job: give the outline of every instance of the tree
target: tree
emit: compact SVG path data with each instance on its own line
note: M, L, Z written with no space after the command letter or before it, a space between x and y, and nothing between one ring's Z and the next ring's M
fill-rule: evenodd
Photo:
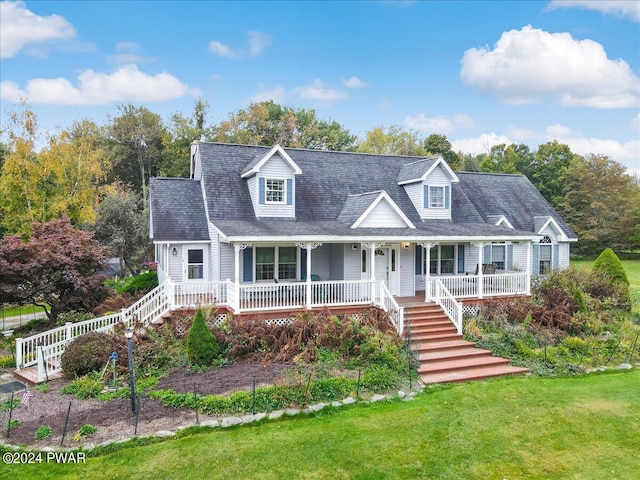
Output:
M634 242L635 231L640 222L640 213L638 207L640 203L640 187L631 175L627 173L624 166L604 155L588 155L584 158L575 156L566 170L564 186L564 199L559 207L564 217L580 239L575 251L586 253L594 253L609 247L620 249L629 248Z
M253 103L246 109L242 109L230 114L228 120L220 122L213 140L220 142L271 146L278 144L284 147L301 148L341 151L353 149L357 137L352 134L337 122L321 120L317 118L315 110L295 109L288 107L283 107L271 101Z
M115 182L106 188L106 195L97 207L97 218L95 230L95 238L103 244L111 255L119 258L120 270L120 278L124 277L126 266L131 272L131 266L144 259L149 241L147 216L142 208L142 200L139 194L134 191L128 186L120 182Z
M627 286L629 285L629 281L623 266L619 258L611 248L605 248L597 258L592 267L595 272L599 272L605 274L614 283L620 283Z
M43 307L50 323L55 324L58 315L62 312L76 309L87 309L102 300L106 293L102 284L103 278L101 261L104 257L104 251L94 239L92 233L76 229L72 225L69 218L65 217L44 223L33 223L31 236L25 242L20 235L5 236L0 242L0 302L37 305Z
M216 338L209 329L205 321L202 311L199 308L196 313L191 327L190 327L186 342L186 348L189 361L192 365L204 366L211 365L214 360L219 356L219 346Z
M459 170L460 166L460 159L456 153L452 149L451 143L450 143L445 135L431 134L424 141L424 148L430 153L436 155L441 155L452 169Z
M110 174L110 181L118 180L132 185L143 194L144 205L147 206L147 190L149 177L157 175L165 153L168 135L160 116L143 107L137 107L130 104L118 106L119 114L106 129L106 148L108 157L112 166Z
M384 127L379 126L367 132L363 141L357 146L358 152L391 155L418 156L427 156L427 152L420 139L417 132L404 129L397 125L392 125L386 133Z
M563 200L566 171L571 161L575 156L567 145L559 143L555 140L541 145L540 145L534 155L534 159L531 169L532 172L529 178L544 197L556 208L561 204Z

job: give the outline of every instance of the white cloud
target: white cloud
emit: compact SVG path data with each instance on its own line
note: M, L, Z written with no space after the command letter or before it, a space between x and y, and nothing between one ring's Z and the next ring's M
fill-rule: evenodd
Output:
M492 50L487 47L468 49L463 56L460 76L463 82L495 96L507 103L516 104L532 103L547 98L555 98L563 105L596 108L630 108L640 105L640 80L623 59L613 60L608 58L602 45L592 40L576 40L568 33L550 33L530 26L504 32Z
M272 39L270 35L261 32L255 31L249 31L249 55L253 57L258 55L267 47L272 44Z
M578 132L574 133L569 127L559 124L555 124L546 127L545 131L548 136L555 138L561 138L568 137L581 134Z
M216 40L209 43L208 50L221 57L233 59L245 57L247 56L256 57L266 48L272 43L272 37L268 34L256 31L249 31L248 34L249 37L247 49L240 48L234 49L227 45Z
M460 128L472 128L474 125L474 121L469 115L463 114L455 114L452 121L443 116L433 117L427 117L422 113L414 116L408 116L404 118L403 124L407 129L416 130L424 132L443 134L451 133Z
M131 42L120 42L116 44L116 49L119 53L109 55L107 59L110 63L121 64L129 64L134 63L136 64L153 62L155 59L146 57L140 54L140 47L137 43Z
M249 103L258 103L271 100L276 103L280 103L283 102L285 95L285 90L279 86L271 90L265 90L261 88L259 92L249 99Z
M581 8L589 10L593 10L608 14L612 14L618 17L622 18L626 17L636 22L640 21L640 3L636 0L552 0L548 5L549 10L561 8Z
M75 28L65 19L59 15L39 16L28 10L23 1L13 2L0 2L0 59L15 57L24 47L44 44L56 40L73 38L76 34ZM34 50L38 55L42 55L42 49Z
M477 137L467 138L456 140L449 140L452 145L452 150L475 155L482 154L480 153L488 154L493 146L500 144L509 144L514 143L508 137L491 132L492 133L484 133Z
M342 82L345 87L353 89L359 89L367 87L367 83L363 81L359 78L355 76L353 76L347 80L343 80Z
M342 100L349 97L348 93L332 89L325 86L323 81L319 79L315 79L313 83L309 85L306 85L293 89L293 92L298 95L302 99L316 101L326 105L338 100Z
M226 58L235 58L236 54L232 51L230 47L221 43L218 41L211 41L208 46L209 51L214 53L219 56Z
M632 119L631 124L631 129L634 130L640 130L640 113L639 113Z
M33 79L28 82L24 90L20 89L16 83L7 81L0 83L0 96L4 101L17 102L23 97L31 104L70 105L98 105L113 102L133 101L138 102L159 102L182 97L188 94L197 95L198 91L190 88L172 75L165 72L153 75L142 72L134 65L126 65L109 74L86 70L79 75L78 80L79 86L74 86L65 78L45 79Z

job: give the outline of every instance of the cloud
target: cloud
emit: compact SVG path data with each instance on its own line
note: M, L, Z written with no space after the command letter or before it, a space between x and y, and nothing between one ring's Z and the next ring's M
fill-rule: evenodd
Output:
M561 8L579 8L598 11L607 14L611 14L621 18L628 18L633 21L640 22L640 2L633 0L552 0L547 7L548 11Z
M257 56L267 47L272 44L272 39L270 35L256 31L249 31L249 55L253 57Z
M272 37L268 34L256 31L249 31L248 34L249 38L247 48L240 48L234 49L227 45L216 40L209 43L208 50L217 55L224 58L234 59L248 56L255 57L261 54L264 49L271 45L272 41Z
M326 105L338 100L342 100L349 97L348 93L332 89L325 86L323 81L316 78L312 84L299 87L293 89L293 92L302 99L315 101Z
M523 104L536 102L551 97L566 106L578 106L594 108L631 108L640 105L640 80L624 60L612 60L608 58L602 45L591 40L576 40L568 33L553 34L530 26L504 32L492 50L488 48L471 48L465 52L461 61L462 66L460 75L464 84L474 86L510 104Z
M129 64L133 63L137 64L142 63L149 63L155 61L155 59L141 55L140 52L140 46L134 42L120 42L116 44L116 49L119 53L109 55L107 59L110 63L119 64Z
M455 114L452 121L443 116L433 117L427 117L422 113L415 116L406 116L402 124L409 129L432 133L444 134L451 133L461 128L472 128L474 125L474 121L469 115L463 114Z
M84 70L78 77L79 86L74 86L65 78L45 79L41 78L29 80L24 90L19 88L15 82L5 81L0 83L0 99L17 103L22 97L32 104L67 105L99 105L115 102L161 102L182 97L188 94L198 95L198 91L190 88L172 75L165 72L153 75L142 72L134 65L126 65L109 74L102 73L91 70Z
M28 10L23 1L13 2L0 2L0 59L14 57L27 46L40 45L57 40L73 38L76 34L75 28L65 19L59 15L39 16ZM33 51L42 56L42 48Z
M285 95L285 90L279 86L271 90L265 90L261 87L259 92L249 99L249 103L258 103L271 100L276 103L280 103L283 102Z
M345 87L353 89L359 89L367 87L367 83L363 81L359 78L355 76L353 76L347 80L343 80L342 82Z
M631 129L634 130L640 130L640 113L639 113L632 119L631 124Z
M493 146L501 144L505 144L509 145L513 142L508 137L491 132L492 133L484 133L477 137L467 138L456 140L449 140L452 146L452 150L475 155L482 154L488 154Z

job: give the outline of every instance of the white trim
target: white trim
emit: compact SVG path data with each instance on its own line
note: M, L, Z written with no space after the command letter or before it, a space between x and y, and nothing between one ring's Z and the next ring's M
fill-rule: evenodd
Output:
M431 209L436 209L443 210L447 209L446 206L447 202L446 187L449 185L441 184L428 184L423 184L428 187L429 191L429 195L428 197L429 203L428 207L423 207L423 210L427 211ZM433 196L431 190L433 188L442 188L442 206L435 206L432 202ZM422 192L423 198L422 202L424 206L424 187ZM449 203L451 201L449 198Z
M258 177L260 178L264 178L265 185L264 186L264 205L287 205L287 178L283 178L270 176ZM269 190L267 186L269 181L273 181L282 182L283 187L282 192L282 201L267 200L267 194ZM277 192L278 190L271 189L272 191Z
M432 166L420 177L413 179L407 180L400 182L396 182L400 185L403 185L417 182L426 180L429 175L438 165L442 165L450 178L452 183L458 183L459 179L454 172L443 158L442 156L437 156L436 160ZM429 158L425 158L424 160L419 160L411 163L415 163L426 160L429 160Z
M476 237L462 236L409 236L405 235L391 236L385 236L379 235L375 236L315 235L274 236L266 238L263 236L231 236L227 237L227 243L239 242L246 243L302 243L310 242L315 243L360 243L379 242L384 243L415 242L468 242L529 241L538 241L541 235L535 234L530 235L524 235L504 237L498 236L480 236Z
M364 221L373 210L383 199L386 200L391 207L394 211L403 221L409 228L413 229L417 228L415 226L385 191L381 191L377 198L373 201L365 211L354 223L350 228L358 228L360 224Z
M549 216L548 220L542 226L536 233L540 235L544 235L543 231L547 228L550 224L555 231L556 231L560 238L560 241L566 241L564 242L570 241L553 217Z
M501 216L495 224L496 226L500 226L503 223L505 223L508 228L513 229L515 229L514 228L507 218L503 215L501 215Z
M272 157L277 153L287 162L294 172L294 174L302 174L302 170L300 168L291 158L284 150L280 145L275 145L267 154L263 156L259 162L251 169L241 174L241 178L246 178L258 173L264 164Z

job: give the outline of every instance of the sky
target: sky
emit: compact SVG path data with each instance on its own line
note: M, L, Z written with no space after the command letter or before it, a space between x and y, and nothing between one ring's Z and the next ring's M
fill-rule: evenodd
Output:
M37 114L40 128L51 135L87 117L102 125L118 115L118 104L141 105L169 120L176 111L190 117L198 97L210 104L209 125L256 101L270 100L295 108L315 109L319 118L336 121L361 138L372 128L396 125L417 131L423 138L433 133L446 135L456 152L484 154L496 143L525 143L533 149L553 139L568 145L575 154L606 154L640 176L640 0L454 1L85 1L0 1L0 106L3 131L21 99Z

